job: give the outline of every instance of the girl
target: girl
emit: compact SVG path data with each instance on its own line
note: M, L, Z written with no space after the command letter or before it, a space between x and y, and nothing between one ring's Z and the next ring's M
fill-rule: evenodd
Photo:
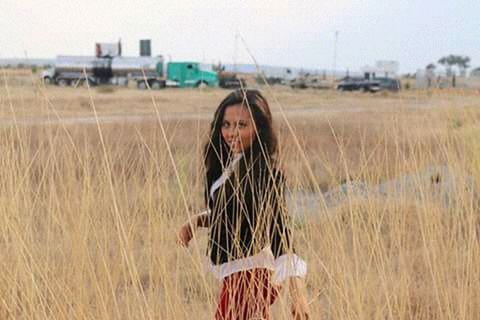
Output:
M269 319L269 307L276 299L282 282L288 278L293 303L292 310L295 319L308 319L308 308L303 295L303 285L299 277L303 277L306 272L306 263L292 252L292 236L285 208L284 191L285 179L276 165L275 156L277 149L277 139L272 127L272 116L266 99L256 90L239 89L228 95L220 104L216 111L211 125L210 138L204 149L206 174L206 200L208 210L192 218L182 226L178 234L179 243L187 247L197 227L209 227L208 251L210 259L210 269L217 278L224 281L215 315L215 320L234 320Z

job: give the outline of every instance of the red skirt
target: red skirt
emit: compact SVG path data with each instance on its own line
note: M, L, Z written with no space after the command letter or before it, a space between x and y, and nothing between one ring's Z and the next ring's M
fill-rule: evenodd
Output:
M252 269L235 273L223 279L223 284L215 316L215 320L251 320L255 319L268 320L270 307L274 302L278 295L278 290L272 285L271 276L271 271L267 269Z

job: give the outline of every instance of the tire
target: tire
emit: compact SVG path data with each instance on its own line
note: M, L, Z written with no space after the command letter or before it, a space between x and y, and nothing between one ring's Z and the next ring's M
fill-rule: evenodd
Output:
M208 83L204 81L199 81L198 83L197 81L196 87L199 88L206 88L208 85Z
M150 85L151 89L152 89L156 90L161 89L161 85L160 81L156 80L152 81L151 81Z
M70 81L69 81L66 79L62 78L57 80L57 84L61 87L66 87L70 85Z
M144 81L138 81L137 84L137 88L141 90L146 90L147 88L147 83Z
M93 81L89 78L85 79L82 79L81 85L85 87L90 87L95 86L95 82Z

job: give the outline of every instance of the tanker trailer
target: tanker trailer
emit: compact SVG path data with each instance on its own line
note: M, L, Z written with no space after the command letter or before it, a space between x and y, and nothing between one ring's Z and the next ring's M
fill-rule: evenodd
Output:
M166 81L164 77L163 66L164 61L162 56L153 57L143 56L138 57L114 57L112 60L112 66L113 82L117 84L127 84L129 80L136 81L138 89L146 89L147 85L153 89L165 88Z
M77 86L87 80L92 85L102 84L110 82L112 77L111 58L100 58L89 56L57 56L54 68L46 70L42 73L43 80L47 83L52 83L61 86L67 86L72 85Z

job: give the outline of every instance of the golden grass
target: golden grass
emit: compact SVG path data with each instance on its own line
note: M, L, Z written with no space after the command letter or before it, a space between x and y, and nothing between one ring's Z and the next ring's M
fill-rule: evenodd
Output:
M190 249L182 249L175 244L175 231L188 216L203 209L202 148L213 110L227 90L166 90L153 93L168 141L164 139L148 92L120 88L108 93L91 91L99 117L115 115L146 115L138 121L68 123L60 121L46 124L42 120L94 116L88 90L10 84L8 74L1 90L0 169L0 220L1 236L0 318L81 319L212 319L219 284L201 269L207 233L200 231ZM448 207L430 200L426 188L424 196L414 197L406 194L399 197L350 199L338 208L322 208L295 224L296 251L308 262L308 298L314 319L475 319L480 313L480 282L478 197L459 183L452 197L456 200ZM288 178L291 193L333 189L346 179L374 184L408 173L421 172L426 166L445 165L454 170L460 182L470 174L477 183L480 176L480 161L478 95L469 91L416 91L385 95L341 94L331 92L275 88L268 92L280 134L280 156ZM274 305L275 319L289 319L289 304L285 295ZM301 146L299 151L275 101L280 102ZM169 142L178 177L166 150ZM180 190L186 191L186 209Z

